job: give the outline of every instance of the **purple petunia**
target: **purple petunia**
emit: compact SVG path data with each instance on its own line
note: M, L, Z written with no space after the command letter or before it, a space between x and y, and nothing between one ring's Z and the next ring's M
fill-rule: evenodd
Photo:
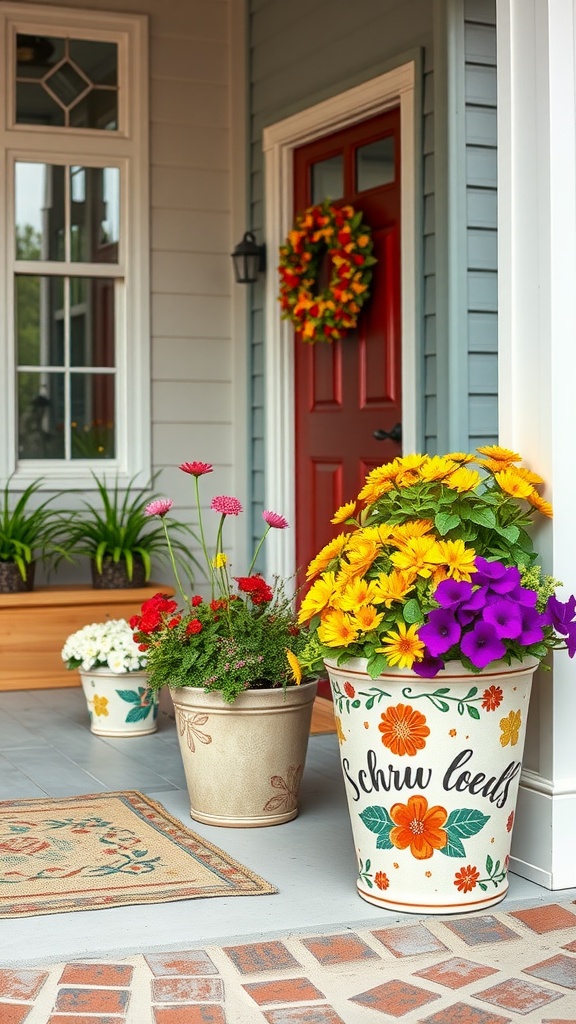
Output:
M423 678L432 678L437 675L440 670L444 668L444 663L442 659L433 657L430 655L426 654L422 660L413 664L412 669L415 674Z
M518 639L519 643L525 646L541 642L544 637L543 622L544 616L534 608L524 606L520 606L522 629Z
M475 564L477 571L474 578L474 582L480 585L487 585L492 591L502 594L512 591L520 582L520 575L519 570L515 567L506 567L499 561L490 562L478 555L475 560Z
M511 600L500 598L487 605L484 612L484 621L489 623L494 626L497 634L500 639L515 639L519 637L522 631L522 621L520 607Z
M472 630L463 636L460 644L462 652L468 657L474 666L480 669L484 668L491 662L501 659L506 654L506 647L498 635L494 626L487 622L480 621L475 624Z
M444 653L461 639L461 628L453 612L446 609L436 609L429 613L427 623L419 629L419 639L425 643L429 652L434 658Z

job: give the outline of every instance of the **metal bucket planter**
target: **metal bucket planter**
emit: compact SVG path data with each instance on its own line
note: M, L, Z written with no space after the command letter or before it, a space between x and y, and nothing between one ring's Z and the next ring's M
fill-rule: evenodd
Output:
M447 914L484 909L502 901L508 889L507 873L532 679L537 663L533 658L512 666L500 662L477 674L468 673L458 662L449 663L434 679L423 679L408 671L390 670L373 681L365 670L365 660L355 659L340 667L326 661L333 694L342 766L358 864L357 892L365 901L389 910L426 914Z
M125 737L146 735L156 731L158 710L158 694L149 689L146 672L113 673L108 668L95 668L88 671L79 670L81 681L90 719L90 728L93 733L103 736Z
M190 687L171 688L181 752L189 793L191 818L204 823L227 827L258 827L280 824L295 818L298 813L298 794L305 763L313 704L318 684L314 681L296 687L248 690L239 695L232 704L225 703L219 693Z

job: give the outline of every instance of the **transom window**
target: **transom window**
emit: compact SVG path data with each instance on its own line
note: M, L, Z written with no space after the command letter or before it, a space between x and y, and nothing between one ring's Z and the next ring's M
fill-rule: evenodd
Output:
M0 430L9 440L8 450L0 451L0 478L13 472L24 481L40 474L60 485L72 477L91 483L90 466L106 459L123 482L137 471L149 472L149 371L147 155L146 148L147 112L141 98L146 95L147 70L144 63L146 19L0 2L0 38L5 40L6 105L0 111L1 156L5 186L0 225L7 277L0 282L0 309L6 312L0 340L0 362L8 367L12 382L0 397Z

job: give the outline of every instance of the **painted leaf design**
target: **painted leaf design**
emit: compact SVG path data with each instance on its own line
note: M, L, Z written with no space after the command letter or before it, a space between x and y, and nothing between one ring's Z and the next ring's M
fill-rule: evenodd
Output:
M289 795L286 792L273 797L266 803L264 809L265 811L288 810L290 809Z
M124 701L132 704L140 704L140 694L132 690L115 690L116 694Z
M447 833L447 842L444 847L440 848L440 852L446 856L464 858L466 855L466 851L460 838L456 835L448 831L445 825Z
M143 707L140 706L131 708L126 717L125 721L131 723L140 721L146 718L149 714L151 709L151 705Z
M476 834L480 831L489 820L490 816L484 815L478 810L466 808L452 810L444 827L446 831L455 837L467 838Z
M365 809L359 816L368 829L377 835L376 849L391 849L393 845L390 840L390 831L394 824L387 811L384 807L376 806L372 806Z

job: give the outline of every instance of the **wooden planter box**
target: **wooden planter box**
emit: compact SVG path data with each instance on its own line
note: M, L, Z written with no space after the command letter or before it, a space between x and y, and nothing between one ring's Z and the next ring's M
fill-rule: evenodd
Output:
M30 592L17 594L0 594L0 691L79 686L79 673L67 669L61 657L61 650L68 636L85 625L110 619L129 618L139 612L142 602L158 591L172 595L173 588L154 583L142 588L110 590L98 590L82 585L59 585L39 587Z

